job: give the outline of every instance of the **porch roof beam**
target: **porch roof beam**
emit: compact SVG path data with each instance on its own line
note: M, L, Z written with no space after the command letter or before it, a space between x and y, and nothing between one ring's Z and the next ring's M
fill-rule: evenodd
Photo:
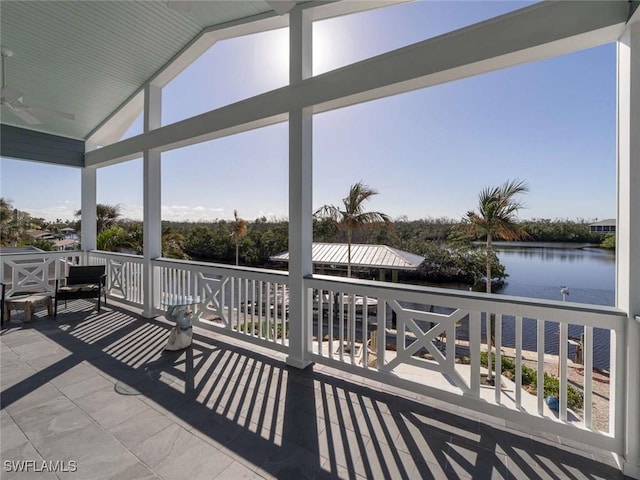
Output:
M276 123L287 119L289 111L310 107L316 113L443 83L499 69L587 48L619 40L629 16L629 2L592 1L588 2L545 2L405 47L305 80L299 84L283 87L158 129L87 153L85 159L87 166L99 166L135 158L145 150L168 150Z
M147 84L162 88L202 55L217 42L231 38L263 32L289 26L289 15L277 15L274 11L205 28L190 42L110 115L93 130L86 138L87 143L93 145L107 145L118 141L143 110L143 94ZM411 0L364 0L356 2L330 1L316 1L299 4L296 8L303 11L311 20L320 20L406 2Z

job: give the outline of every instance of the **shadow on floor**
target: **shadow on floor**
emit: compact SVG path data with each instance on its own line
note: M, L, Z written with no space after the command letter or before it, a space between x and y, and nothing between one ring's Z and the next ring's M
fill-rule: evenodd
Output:
M544 441L510 432L453 414L378 385L366 385L361 378L318 365L302 371L286 366L282 356L208 332L196 330L193 346L182 352L163 352L171 325L162 318L148 320L113 304L96 314L87 301L75 301L54 320L44 316L27 325L15 320L2 326L1 336L3 350L27 363L35 372L24 377L11 377L13 362L2 362L3 374L1 405L3 411L49 383L91 414L91 403L85 408L82 400L97 394L88 387L80 393L70 387L82 385L83 379L61 381L86 364L95 368L118 389L154 411L135 416L136 408L123 405L118 424L104 415L96 420L148 466L164 478L171 478L176 466L170 467L167 458L155 458L151 452L168 443L174 448L178 439L188 436L190 444L200 441L233 459L259 478L384 478L395 479L436 478L624 478L611 461L552 441ZM122 433L128 427L140 436L135 442ZM204 478L229 478L229 469ZM159 415L154 422L141 423L151 414Z

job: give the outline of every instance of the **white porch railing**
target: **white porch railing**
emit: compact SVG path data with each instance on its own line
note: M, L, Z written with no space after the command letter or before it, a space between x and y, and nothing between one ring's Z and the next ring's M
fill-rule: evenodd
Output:
M7 297L17 294L27 292L43 291L54 293L55 289L55 280L66 276L69 265L76 265L82 262L83 252L65 252L51 252L19 253L0 256L0 263L2 267L2 279L8 286L5 293Z
M138 307L142 307L144 303L143 276L143 268L144 262L142 256L101 251L92 251L88 253L88 264L95 265L105 265L106 281L106 285L108 297L129 305Z
M304 281L313 292L313 313L314 323L312 360L346 370L388 384L415 391L465 408L494 416L512 424L538 431L546 431L612 451L621 453L624 431L624 355L626 314L615 308L528 299L377 282L358 281L325 276L314 276ZM545 403L544 381L538 381L536 391L528 393L521 368L527 357L538 365L533 369L539 379L543 378L545 361L545 328L559 331L559 411L554 413ZM594 346L594 328L609 331L611 343L608 427L597 426L593 420L594 380L593 370ZM570 385L568 373L568 333L570 325L583 327L584 380L581 385ZM495 386L485 383L487 371L481 364L481 352L487 352L480 335L488 313L495 316L495 360L498 370ZM528 353L523 350L523 322L527 324L537 337L537 351ZM584 412L568 409L569 388L583 392ZM515 362L515 377L509 380L502 372L502 358L507 349ZM502 332L509 323L515 331L515 343L505 349ZM464 340L460 339L459 331L467 333ZM546 361L558 358L547 353Z
M313 276L303 281L313 300L308 316L311 351L307 352L309 359L392 386L427 395L455 406L489 415L516 429L547 432L622 454L624 433L626 313L616 308L529 299L323 276ZM165 259L152 260L154 279L154 304L157 315L166 313L161 299L173 296L193 296L202 299L195 312L195 325L282 352L289 351L289 276L285 272ZM106 264L109 297L136 307L143 307L143 257L94 251L89 252L51 252L3 255L1 261L8 294L42 289L53 292L55 278L65 277L69 264ZM594 399L602 394L602 383L597 388L594 373L594 338L601 338L603 332L610 337L608 415L604 425L595 421ZM545 404L542 380L533 391L522 376L522 366L528 363L539 379L544 377L544 362L559 357L559 409L555 413ZM495 315L495 354L497 370L495 385L486 384L486 367L481 364L483 326L489 314ZM569 376L568 344L569 332L582 332L583 379L578 383ZM545 350L545 332L558 332L560 355ZM580 392L585 400L583 410L569 408L569 389ZM515 366L515 376L509 377L502 370L502 357L508 357ZM532 351L522 347L526 336L531 345L531 336L536 338Z
M223 331L227 334L283 352L288 350L289 317L288 312L288 272L236 267L166 259L158 259L153 261L155 277L159 283L159 288L154 292L157 296L156 309L162 315L167 309L162 304L162 298L172 298L184 296L199 296L201 300L200 306L195 312L197 319L194 323L199 326L210 330Z

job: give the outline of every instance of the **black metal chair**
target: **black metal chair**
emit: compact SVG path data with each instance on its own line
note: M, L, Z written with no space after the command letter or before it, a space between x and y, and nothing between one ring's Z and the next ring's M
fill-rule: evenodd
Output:
M78 299L97 298L97 308L99 313L101 306L101 297L104 296L104 303L107 304L106 295L106 277L104 265L94 265L90 266L70 266L64 285L60 285L60 281L56 278L56 289L55 296L54 317L57 316L58 300L64 300L66 305L66 300Z
M6 287L4 283L0 283L1 296L0 305L0 324L4 323L5 309L5 289Z

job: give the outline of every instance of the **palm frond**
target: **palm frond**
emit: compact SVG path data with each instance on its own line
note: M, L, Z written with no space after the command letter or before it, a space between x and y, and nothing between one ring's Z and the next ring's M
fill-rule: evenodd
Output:
M318 209L314 212L313 216L317 218L330 218L336 221L340 221L342 217L342 211L338 207L331 205L324 205Z
M529 188L525 181L518 180L510 180L499 186L483 188L479 194L478 211L468 211L465 218L469 224L468 230L478 233L486 234L506 240L515 240L525 238L527 234L517 223L517 214L521 208L525 208L524 204L514 197L518 195L528 192Z

